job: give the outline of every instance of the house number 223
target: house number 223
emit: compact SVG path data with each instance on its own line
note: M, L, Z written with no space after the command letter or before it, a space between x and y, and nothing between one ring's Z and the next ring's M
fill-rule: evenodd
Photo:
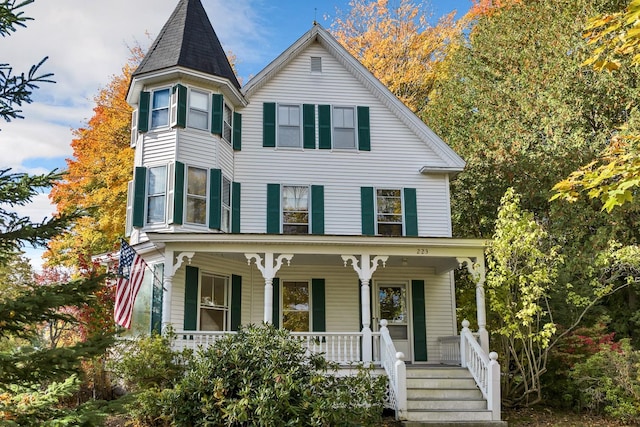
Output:
M425 255L429 253L428 249L426 248L418 248L417 250L417 254L420 255Z

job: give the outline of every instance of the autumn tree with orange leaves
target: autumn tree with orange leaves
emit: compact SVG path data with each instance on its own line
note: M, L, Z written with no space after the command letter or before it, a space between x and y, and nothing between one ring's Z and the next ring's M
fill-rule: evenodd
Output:
M427 101L435 79L439 72L439 65L450 51L455 48L467 20L455 21L455 12L442 17L436 25L431 25L429 19L428 4L424 2L415 3L411 0L401 0L397 7L392 7L387 0L370 1L366 0L354 0L348 13L340 12L331 27L333 36L378 79L401 100L415 112L419 114Z
M73 150L73 159L67 159L68 172L63 180L52 189L50 197L56 205L59 213L69 212L79 209L84 213L73 225L70 230L52 240L45 255L49 264L85 268L92 255L113 250L118 238L123 236L126 213L127 184L131 177L134 151L130 146L130 130L131 108L126 101L126 95L132 73L143 56L141 48L134 48L132 52L132 57L122 69L122 74L113 77L109 84L99 92L95 99L94 114L85 127L74 131L75 137L71 143Z

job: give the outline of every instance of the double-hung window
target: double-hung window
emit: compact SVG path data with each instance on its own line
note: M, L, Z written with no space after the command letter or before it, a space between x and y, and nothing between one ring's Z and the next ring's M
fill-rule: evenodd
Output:
M310 329L310 288L308 282L288 281L283 281L282 288L282 327L293 332L308 332Z
M226 142L231 143L232 141L232 110L225 102L224 106L223 117L223 135L222 133L223 138Z
M278 125L278 134L277 138L279 147L301 147L302 138L301 133L301 109L299 105L294 105L278 104L278 111L277 121Z
M229 281L227 277L208 274L202 274L201 278L200 291L199 330L204 331L223 331L228 330L229 297L228 284Z
M282 186L282 205L283 225L282 230L283 234L309 234L309 187L305 186Z
M222 181L222 195L221 199L222 212L221 225L222 231L226 232L230 231L231 205L231 181L227 178L223 176Z
M167 173L167 166L158 166L148 168L147 195L147 213L146 222L150 224L157 223L163 223L165 219L166 193Z
M208 171L205 169L192 167L188 167L187 175L186 216L186 222L194 224L206 224L207 216L207 181Z
M167 88L153 91L151 115L151 128L157 128L163 126L168 126L169 122L170 90Z
M189 107L188 126L192 128L207 130L209 125L209 96L207 93L191 89L189 99Z
M356 149L356 140L355 111L354 107L347 107L333 106L333 147L339 149Z
M376 189L377 235L390 236L403 236L403 221L402 198L401 189Z

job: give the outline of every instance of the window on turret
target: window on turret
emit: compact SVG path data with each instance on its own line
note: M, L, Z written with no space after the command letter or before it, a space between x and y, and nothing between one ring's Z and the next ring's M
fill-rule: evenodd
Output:
M154 91L153 95L151 117L151 128L155 128L168 125L169 121L170 90L167 88Z
M232 140L232 110L225 102L224 106L223 125L223 138L230 144Z
M167 173L167 166L159 166L157 167L152 167L148 169L147 198L147 223L161 223L165 221L165 209Z
M209 102L210 96L206 93L194 90L191 89L189 99L189 107L188 126L192 128L207 130L209 122Z
M222 183L222 214L221 223L222 231L229 232L230 228L231 210L231 182L228 178L223 176Z
M207 178L208 172L207 170L193 167L188 167L187 178L187 191L186 222L194 224L206 224L207 216Z

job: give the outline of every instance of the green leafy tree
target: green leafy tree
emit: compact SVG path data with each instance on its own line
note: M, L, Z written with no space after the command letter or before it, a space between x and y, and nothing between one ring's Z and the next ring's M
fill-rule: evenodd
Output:
M504 402L510 406L529 406L540 402L543 398L543 376L547 371L547 364L550 352L556 346L581 323L585 315L604 299L635 283L640 277L640 248L636 246L625 246L612 242L606 251L601 251L591 267L599 273L589 284L589 291L575 290L573 285L558 283L558 273L563 259L552 237L535 219L533 214L522 209L519 195L510 188L504 195L499 212L493 242L488 254L487 292L493 325L492 329L503 356L501 366L506 371L503 378ZM557 318L559 313L567 312L569 306L574 308L563 315L566 322L562 332L558 332ZM550 298L564 298L555 304L551 304ZM558 292L557 287L564 287L564 292Z

